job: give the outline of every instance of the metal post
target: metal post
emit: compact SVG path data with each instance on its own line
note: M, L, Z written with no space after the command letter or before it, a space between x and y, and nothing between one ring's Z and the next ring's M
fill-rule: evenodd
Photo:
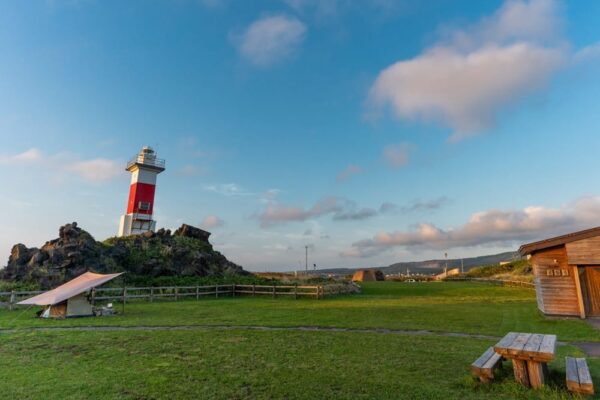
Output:
M445 256L445 268L444 272L447 277L447 270L448 266L447 257L448 255L446 251Z
M308 245L305 245L305 267L306 275L308 275Z

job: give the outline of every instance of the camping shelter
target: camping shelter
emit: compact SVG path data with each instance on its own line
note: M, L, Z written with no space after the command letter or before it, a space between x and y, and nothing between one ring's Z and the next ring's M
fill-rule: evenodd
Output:
M538 308L546 315L578 316L582 318L589 316L600 316L600 227L594 228L523 245L519 250L520 254L528 257L533 268Z
M375 281L381 281L385 280L385 276L381 271L372 269L367 269L365 270L359 270L355 272L352 278L352 282Z
M113 279L123 273L111 274L99 274L87 272L56 288L18 303L20 305L38 305L44 307L43 311L40 316L46 318L58 318L88 316L93 316L93 309L88 297L88 291Z

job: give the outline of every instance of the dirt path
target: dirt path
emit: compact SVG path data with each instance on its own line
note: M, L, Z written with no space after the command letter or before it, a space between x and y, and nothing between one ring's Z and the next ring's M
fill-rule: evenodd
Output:
M176 326L81 326L59 327L33 327L13 329L4 329L0 328L0 334L8 334L24 332L42 332L97 331L111 332L116 331L175 331L198 330L229 330L280 331L326 332L371 333L389 335L428 336L454 337L484 339L491 340L500 340L501 338L497 336L477 334L472 334L460 332L453 332L422 330L403 330L379 328L348 328L313 326L296 326L284 327L268 326L246 325L178 325ZM600 357L600 342L556 342L560 346L569 344L579 347L587 356L594 357ZM598 322L600 328L600 319Z

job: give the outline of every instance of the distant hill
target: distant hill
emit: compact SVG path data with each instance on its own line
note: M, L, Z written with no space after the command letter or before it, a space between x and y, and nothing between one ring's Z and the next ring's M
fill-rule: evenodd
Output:
M446 260L442 259L431 260L410 262L401 262L392 264L388 266L376 267L386 274L393 274L406 273L408 267L411 274L416 273L429 274L442 272L446 264ZM496 264L502 261L508 261L517 260L521 258L518 252L504 252L504 253L467 258L462 259L465 272L475 267L490 264ZM342 275L353 274L357 268L334 268L332 269L321 269L316 272L327 274ZM461 259L448 259L447 264L448 268L461 267Z

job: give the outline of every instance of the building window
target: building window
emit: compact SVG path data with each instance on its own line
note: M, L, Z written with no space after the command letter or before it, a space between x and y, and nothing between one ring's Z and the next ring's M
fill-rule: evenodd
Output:
M151 203L149 202L140 201L138 207L139 210L142 211L149 211L151 206Z

